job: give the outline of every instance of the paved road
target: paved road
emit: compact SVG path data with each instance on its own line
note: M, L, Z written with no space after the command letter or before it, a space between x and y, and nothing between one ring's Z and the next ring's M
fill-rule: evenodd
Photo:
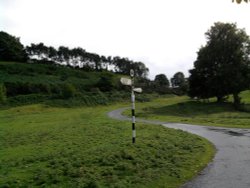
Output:
M198 126L185 124L173 123L167 123L156 121L152 121L137 119L137 122L142 122L156 124L160 124L166 127L183 130L203 137L209 140L216 146L217 152L212 162L195 178L191 181L183 185L182 188L250 188L250 129L223 128L212 127L204 126ZM127 108L122 108L108 113L109 117L121 120L132 120L129 118L121 115L121 112Z

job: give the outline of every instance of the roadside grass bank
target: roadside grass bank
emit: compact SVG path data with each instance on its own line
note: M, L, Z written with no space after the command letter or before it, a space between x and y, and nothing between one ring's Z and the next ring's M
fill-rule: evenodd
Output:
M177 187L193 177L211 160L214 154L214 148L208 141L200 137L178 130L173 130L159 126L137 123L137 139L136 144L131 144L131 123L109 119L106 115L108 111L125 106L121 104L117 105L90 107L76 107L72 108L54 107L43 104L28 105L15 107L0 110L0 187L127 187Z
M170 97L158 98L149 102L143 103L137 103L136 113L136 117L141 118L153 120L158 120L166 122L173 122L212 126L243 128L250 128L250 112L237 111L230 102L223 103L217 104L214 99L210 99L210 102L205 102L193 100L186 96L179 97L168 96ZM246 91L241 93L242 101L245 105L244 108L250 108L250 91ZM131 112L127 111L124 113L127 115ZM231 100L229 97L229 101Z

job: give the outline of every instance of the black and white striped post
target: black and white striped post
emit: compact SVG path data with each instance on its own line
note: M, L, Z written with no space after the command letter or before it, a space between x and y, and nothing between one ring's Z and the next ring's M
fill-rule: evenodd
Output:
M132 143L135 143L136 139L136 135L135 122L135 92L140 93L142 92L142 89L140 88L135 88L134 85L134 70L131 69L130 72L130 77L131 77L130 79L122 77L121 80L120 80L123 85L130 86L131 88L131 100L132 104L131 108L132 116Z
M131 105L132 119L132 143L135 143L136 139L136 135L135 122L135 101L134 86L134 70L131 69L130 71L131 81L131 99L132 107Z

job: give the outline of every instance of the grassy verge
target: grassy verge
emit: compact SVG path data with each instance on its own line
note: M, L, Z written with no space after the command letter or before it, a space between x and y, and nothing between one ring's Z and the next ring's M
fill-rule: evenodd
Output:
M172 122L187 123L201 125L217 126L226 127L246 128L250 128L250 112L242 112L235 110L231 103L225 103L219 104L210 99L211 102L201 102L189 99L189 98L185 96L183 97L172 97L158 98L150 102L144 103L138 103L136 113L137 117L148 119L165 121L166 122ZM250 91L246 91L241 94L242 100L245 103L245 107L249 107L250 99ZM126 113L127 114L131 113L128 110Z
M131 142L131 127L130 122L122 122L110 119L105 115L109 111L121 107L120 105L78 108L61 108L38 104L18 107L14 107L0 111L0 187L177 187L197 174L199 170L205 166L211 159L214 153L214 149L212 145L202 138L182 131L169 129L159 126L151 125L137 124L137 143L133 145Z

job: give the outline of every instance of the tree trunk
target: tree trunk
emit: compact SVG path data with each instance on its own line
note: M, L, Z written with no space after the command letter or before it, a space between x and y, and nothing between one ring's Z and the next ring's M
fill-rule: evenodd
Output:
M239 97L239 93L234 93L233 95L233 99L234 99L233 103L236 108L240 106L239 105L241 104L241 98Z
M219 96L217 96L217 103L219 103L223 102L223 97Z

